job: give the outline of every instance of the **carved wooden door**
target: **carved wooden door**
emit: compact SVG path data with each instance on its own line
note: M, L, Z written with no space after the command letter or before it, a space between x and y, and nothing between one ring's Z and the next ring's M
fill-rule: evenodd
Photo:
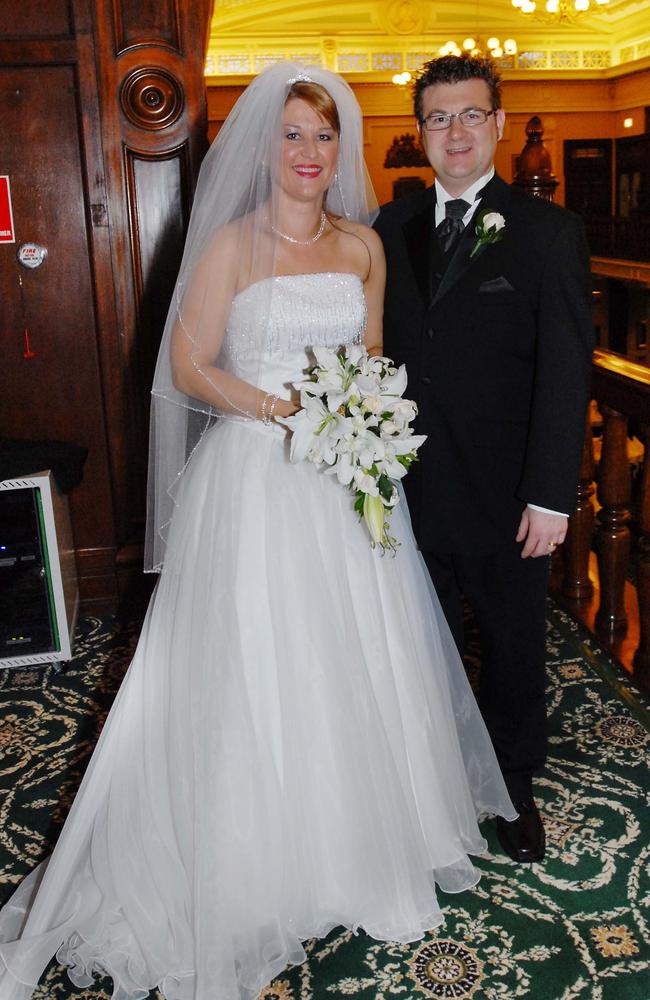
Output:
M149 390L156 352L182 247L196 175L207 142L203 69L210 0L82 0L26 0L0 4L0 174L10 177L16 244L0 242L1 361L0 436L18 438L54 438L86 445L89 453L82 484L71 493L72 518L83 597L98 607L115 603L120 567L137 566L144 505ZM47 247L48 255L41 267L29 271L16 263L16 247L28 241Z

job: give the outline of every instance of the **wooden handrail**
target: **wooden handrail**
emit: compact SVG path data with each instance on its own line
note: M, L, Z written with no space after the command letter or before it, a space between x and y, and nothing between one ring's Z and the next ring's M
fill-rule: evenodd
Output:
M603 403L645 424L650 422L650 369L623 356L610 351L596 349L594 352L592 370L592 394L599 404Z
M595 531L599 582L600 602L595 621L598 633L612 644L615 636L626 631L628 623L624 598L631 549L630 522L631 473L627 453L628 419L634 419L645 444L643 481L641 487L639 527L640 535L636 568L640 642L634 656L634 668L645 688L650 680L650 463L647 459L650 440L650 369L612 352L599 349L594 352L592 375L592 392L603 418L602 450L596 478L599 513L594 519L593 493L594 463L592 429L588 418L576 511L571 518L564 551L563 595L576 606L591 599L593 588L589 576L589 558Z

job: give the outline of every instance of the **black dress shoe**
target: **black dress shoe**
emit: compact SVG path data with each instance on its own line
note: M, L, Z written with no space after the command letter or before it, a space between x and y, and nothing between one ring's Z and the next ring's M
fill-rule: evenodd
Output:
M512 822L508 822L501 817L497 817L497 833L500 844L507 855L516 862L529 863L542 861L545 854L545 833L542 821L533 797L513 802L514 808L519 814L518 818Z

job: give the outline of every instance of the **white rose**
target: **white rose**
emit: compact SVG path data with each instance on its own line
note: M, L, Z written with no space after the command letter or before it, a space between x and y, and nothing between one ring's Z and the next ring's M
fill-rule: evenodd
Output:
M498 232L500 230L505 227L505 219L500 213L494 212L490 212L485 215L483 219L483 226L485 230L492 229Z
M362 469L357 468L354 473L354 482L357 489L371 496L378 497L379 493L375 478L371 475L367 473Z
M413 402L409 400L400 400L394 403L392 407L393 413L393 419L401 425L405 425L411 422L415 417L417 413L417 408Z
M362 409L373 414L378 414L382 412L384 408L384 401L377 396L373 395L369 395L363 400Z

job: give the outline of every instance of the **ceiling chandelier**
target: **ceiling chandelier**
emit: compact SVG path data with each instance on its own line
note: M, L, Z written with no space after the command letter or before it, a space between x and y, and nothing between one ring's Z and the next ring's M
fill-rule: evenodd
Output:
M482 56L485 47L487 55L491 58L498 59L507 56L514 56L517 52L517 42L512 38L507 38L502 43L498 37L492 36L486 40L484 48L479 40L473 37L468 37L464 39L461 46L451 39L439 48L439 55L443 56L448 55L460 56L463 51L473 56Z
M558 23L573 21L583 13L608 4L610 0L540 0L539 4L536 0L512 0L512 5L522 13L528 15L534 14L538 17Z

